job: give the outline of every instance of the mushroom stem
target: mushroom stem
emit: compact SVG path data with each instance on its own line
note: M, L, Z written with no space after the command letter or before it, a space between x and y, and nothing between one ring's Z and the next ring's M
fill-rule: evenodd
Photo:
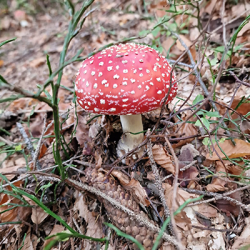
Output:
M118 143L117 149L117 153L118 157L121 157L126 153L130 151L140 144L143 141L144 135L143 133L136 134L132 134L128 132L136 133L144 131L143 130L142 118L140 114L137 115L120 115L121 124L122 124L123 133L124 133L122 137ZM140 149L134 153L138 154L137 155L133 154L133 158L135 159L143 155L143 149Z

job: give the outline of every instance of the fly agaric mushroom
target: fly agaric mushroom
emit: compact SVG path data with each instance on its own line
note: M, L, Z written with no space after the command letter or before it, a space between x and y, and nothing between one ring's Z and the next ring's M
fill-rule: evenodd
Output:
M141 114L159 108L163 103L164 99L168 92L170 87L170 77L171 67L165 57L161 55L155 50L147 46L129 43L110 47L90 57L83 62L76 77L75 89L78 102L83 109L89 112L94 113L110 115L120 115L120 118L124 134L120 140L117 147L117 153L120 158L124 154L133 149L143 141L144 135L138 132L143 131L142 119ZM173 73L172 82L172 86L166 103L170 102L177 95L177 84ZM139 158L142 154L142 149L136 152Z

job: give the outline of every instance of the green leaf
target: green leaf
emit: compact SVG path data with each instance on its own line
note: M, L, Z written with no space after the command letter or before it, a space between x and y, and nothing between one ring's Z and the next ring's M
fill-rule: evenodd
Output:
M205 118L201 118L201 120L204 126L209 130L210 125L208 120Z
M206 116L213 117L221 117L219 113L217 112L219 111L212 112L208 111L210 112L206 112Z
M203 100L204 100L204 96L202 94L198 94L200 95L197 95L192 104L194 105Z
M5 143L1 141L0 142L0 147L5 145Z
M157 26L159 27L157 27L151 32L154 37L156 37L161 30L161 27Z
M210 140L207 136L206 138L204 138L202 142L203 144L203 145L207 146L211 144Z
M15 147L15 151L21 151L22 149L22 145L20 144L16 146Z
M148 34L150 32L147 30L143 30L139 32L139 36L144 36Z

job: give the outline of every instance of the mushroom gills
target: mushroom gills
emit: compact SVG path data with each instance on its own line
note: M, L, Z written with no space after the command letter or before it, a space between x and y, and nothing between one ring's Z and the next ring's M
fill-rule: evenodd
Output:
M117 148L117 153L118 157L121 157L136 147L143 141L144 137L143 131L142 116L139 114L135 115L120 115L121 125L122 125L123 133L124 133L120 140L119 140ZM132 156L133 160L135 160L139 158L143 155L143 148L140 148L134 152ZM123 159L122 162L125 163L127 159ZM137 134L130 134L132 133L139 133Z

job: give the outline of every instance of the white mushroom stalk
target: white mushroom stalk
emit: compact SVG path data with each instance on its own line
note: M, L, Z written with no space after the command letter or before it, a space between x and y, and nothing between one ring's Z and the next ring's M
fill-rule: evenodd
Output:
M121 115L120 118L123 131L123 135L119 141L118 144L117 149L117 153L118 157L122 157L122 156L135 148L142 142L144 137L142 120L142 116L139 114L135 115ZM137 150L132 154L132 158L135 160L141 157L143 153L143 149L142 148Z

